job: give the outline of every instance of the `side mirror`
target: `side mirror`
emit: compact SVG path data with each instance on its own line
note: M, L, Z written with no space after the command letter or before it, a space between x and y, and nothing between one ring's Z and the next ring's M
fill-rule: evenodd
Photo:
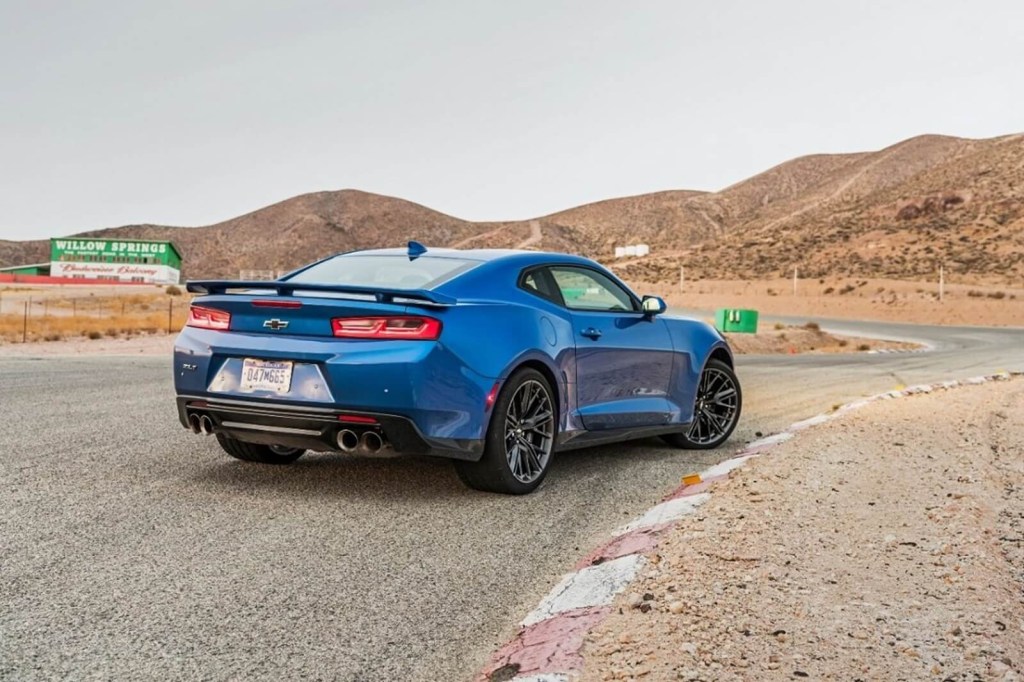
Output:
M656 315L664 313L667 309L667 306L664 300L659 297L653 296L644 296L642 300L642 311L648 315Z

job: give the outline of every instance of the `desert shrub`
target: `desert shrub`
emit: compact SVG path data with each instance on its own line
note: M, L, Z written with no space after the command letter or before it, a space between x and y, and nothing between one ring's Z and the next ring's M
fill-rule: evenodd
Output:
M844 295L854 291L856 288L853 284L848 284L839 290L839 295Z
M781 330L785 328L785 327L786 326L781 323L775 323L774 325L774 329L777 330Z
M178 286L174 285L168 285L165 290L167 295L175 296L179 296L183 294L183 292Z
M92 340L96 340L101 339L103 335L100 331L96 330L92 330L87 333L88 338Z
M818 332L820 331L820 326L817 322L809 321L803 326L807 329L811 331Z
M908 204L899 210L896 215L896 220L911 220L920 216L922 212L921 208L914 204Z
M969 290L967 293L968 297L977 298L985 297L983 292L976 290Z
M62 335L58 333L49 333L44 336L44 340L48 342L52 342L59 341L63 339Z
M834 287L831 287L831 286L826 288L823 292L823 294L827 295L831 294L835 291Z
M847 346L849 342L845 339L842 339L838 340L838 346L842 347L846 347Z
M1003 300L1006 296L1005 292L1001 291L991 292L991 293L987 294L988 298L998 300Z
M863 343L858 345L857 350L860 351L866 351L870 350L870 346L865 343Z

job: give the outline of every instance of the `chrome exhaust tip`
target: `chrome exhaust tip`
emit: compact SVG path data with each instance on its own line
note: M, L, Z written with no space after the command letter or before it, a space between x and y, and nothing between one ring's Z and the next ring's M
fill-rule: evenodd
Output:
M359 445L359 437L354 431L347 429L343 429L338 432L336 439L337 444L342 451L350 452L356 449Z
M203 435L211 435L214 431L214 424L211 418L206 415L204 415L199 419L200 431Z
M187 417L188 426L194 434L199 434L201 431L200 418L198 414L192 413Z
M374 453L378 452L383 448L384 444L383 440L380 435L373 431L368 431L363 434L361 442L363 447L370 453Z

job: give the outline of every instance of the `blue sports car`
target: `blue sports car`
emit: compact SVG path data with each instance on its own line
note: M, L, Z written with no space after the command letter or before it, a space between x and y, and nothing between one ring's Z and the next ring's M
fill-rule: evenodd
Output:
M511 494L531 493L543 481L556 451L656 435L678 448L714 448L730 437L741 412L741 392L730 349L720 334L704 322L668 316L661 298L637 295L605 268L586 258L561 254L518 251L432 249L410 241L408 248L350 252L326 258L270 282L190 281L186 288L197 294L174 350L174 375L180 423L196 433L213 434L228 455L246 461L277 464L292 463L307 450L420 453L453 459L460 480L476 489Z

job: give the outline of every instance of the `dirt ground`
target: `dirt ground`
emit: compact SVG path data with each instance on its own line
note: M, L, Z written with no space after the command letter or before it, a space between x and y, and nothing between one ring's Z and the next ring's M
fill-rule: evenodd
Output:
M709 502L668 534L638 582L617 599L613 613L586 641L584 679L697 680L1020 680L1024 663L1024 381L1016 380L875 403L829 424L803 432L715 487Z
M0 356L10 357L37 356L98 355L165 355L169 357L172 352L176 334L158 334L132 336L130 337L103 337L96 340L78 336L50 342L6 343L0 342Z
M762 325L757 334L725 334L731 347L736 354L772 354L837 353L862 352L876 350L910 350L921 348L918 344L903 342L840 336L821 331L815 324L807 326L772 326Z
M782 279L763 281L726 281L704 280L685 282L681 291L678 284L671 286L631 282L636 291L665 297L669 305L693 309L710 310L721 308L753 308L764 314L796 315L810 317L893 321L926 324L979 326L1024 326L1024 288L974 284L947 283L942 301L938 301L938 283L872 279L844 278L799 281L794 295L792 280Z

